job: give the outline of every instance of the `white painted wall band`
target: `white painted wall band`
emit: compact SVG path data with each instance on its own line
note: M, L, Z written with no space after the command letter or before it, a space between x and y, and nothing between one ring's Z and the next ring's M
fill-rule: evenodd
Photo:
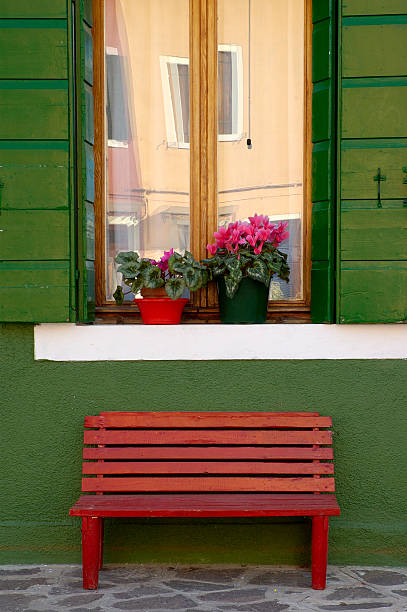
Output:
M322 359L407 359L407 324L345 325L277 324L255 325L101 325L78 326L74 324L41 324L34 327L35 358L56 361L74 361L201 360L281 360L297 359L301 360Z

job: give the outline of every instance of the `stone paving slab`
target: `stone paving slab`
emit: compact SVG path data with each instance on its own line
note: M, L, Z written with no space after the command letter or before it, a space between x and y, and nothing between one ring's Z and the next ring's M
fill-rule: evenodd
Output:
M407 612L407 568L343 567L329 566L326 591L312 591L310 570L289 567L251 566L148 566L144 565L108 566L100 573L99 589L95 591L83 591L81 567L76 565L35 565L29 566L0 566L0 612L118 612L122 610L133 610L143 612L159 612L176 610L180 612L270 612L375 611Z

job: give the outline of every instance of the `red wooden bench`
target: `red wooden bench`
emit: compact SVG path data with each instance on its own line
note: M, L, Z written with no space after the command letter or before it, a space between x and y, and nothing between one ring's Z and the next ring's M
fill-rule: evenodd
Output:
M85 589L96 589L103 556L103 517L256 517L295 516L312 517L312 589L325 589L326 578L329 516L341 514L334 493L332 432L326 429L331 426L331 418L314 413L183 412L103 412L98 416L89 416L85 418L82 495L70 511L70 515L82 517L83 584Z

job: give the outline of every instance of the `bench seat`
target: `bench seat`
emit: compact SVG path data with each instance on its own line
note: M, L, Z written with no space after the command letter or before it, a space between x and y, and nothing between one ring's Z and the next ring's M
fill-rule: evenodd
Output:
M70 516L115 517L247 517L298 516L340 515L340 509L334 494L317 495L311 494L251 494L229 493L227 494L157 494L145 495L140 494L132 495L82 495L70 511Z
M83 585L87 589L97 589L98 574L103 564L103 520L108 517L214 518L249 517L308 517L312 519L312 588L324 590L326 581L329 517L341 514L335 493L331 418L317 413L227 412L102 412L97 416L86 416L84 436L82 494L70 510L70 515L82 518Z

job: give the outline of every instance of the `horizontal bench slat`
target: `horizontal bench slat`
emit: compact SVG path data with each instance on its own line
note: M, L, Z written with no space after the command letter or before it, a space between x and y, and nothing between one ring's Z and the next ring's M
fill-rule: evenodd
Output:
M176 412L105 412L97 416L89 416L85 418L85 427L128 428L216 428L283 428L287 427L292 428L329 427L333 424L331 417L321 417L316 413L253 413L203 412L199 413L189 412L182 413Z
M82 495L70 511L70 516L141 517L201 517L205 518L216 517L305 516L330 515L340 515L340 510L335 495L329 494L324 495L304 494L239 494L175 494L168 495L164 494L110 495L106 496L88 495Z
M210 444L237 445L302 444L332 444L332 431L295 431L275 430L269 431L265 430L259 431L233 430L154 430L150 431L124 430L89 430L84 433L84 444L118 444L125 445L129 444L142 445L199 445Z
M275 462L271 463L255 462L161 462L91 462L83 464L83 473L88 475L119 474L326 474L334 474L334 463L301 463L293 462L287 463Z
M106 459L119 460L129 459L142 460L189 460L209 459L234 460L283 460L287 459L300 460L333 460L333 447L319 447L315 448L307 447L214 447L164 447L121 447L83 448L83 458L89 460L93 459L100 460Z
M295 492L334 492L334 479L329 477L323 478L292 478L232 477L202 477L198 478L188 477L175 477L133 477L111 478L107 477L99 478L82 478L82 492L113 492L118 491L139 492L188 491L211 491L224 492L239 491L286 492L290 491Z

